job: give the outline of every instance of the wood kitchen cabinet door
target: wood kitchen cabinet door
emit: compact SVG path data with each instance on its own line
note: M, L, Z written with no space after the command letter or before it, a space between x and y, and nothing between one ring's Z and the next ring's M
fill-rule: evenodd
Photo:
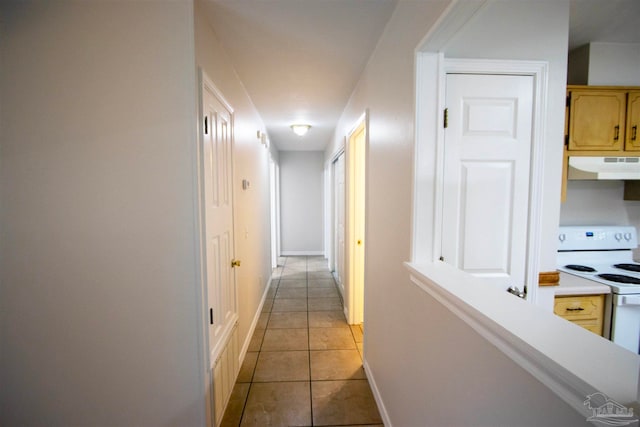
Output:
M626 133L625 150L630 151L640 151L640 136L638 133L638 126L640 123L640 91L631 91L628 95L627 112Z
M604 295L577 295L573 296L559 296L555 297L554 308L554 313L590 331L602 336L603 334L604 312Z
M626 102L626 92L619 91L572 90L571 94L568 150L583 150L587 151L602 150L614 151L623 149Z

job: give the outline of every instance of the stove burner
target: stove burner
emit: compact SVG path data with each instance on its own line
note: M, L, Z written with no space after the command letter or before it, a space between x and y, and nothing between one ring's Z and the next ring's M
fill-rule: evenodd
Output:
M618 283L633 284L640 284L640 279L633 277L625 275L611 274L599 274L598 277Z
M583 272L596 272L596 269L593 268L588 266L572 264L570 264L565 266L565 268L576 271Z
M640 272L640 264L634 264L625 263L621 264L615 264L614 267L624 270L634 272Z

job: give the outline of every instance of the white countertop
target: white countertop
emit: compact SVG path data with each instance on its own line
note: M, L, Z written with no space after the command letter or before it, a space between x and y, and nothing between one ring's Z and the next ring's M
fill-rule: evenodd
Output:
M586 295L607 294L611 293L611 289L609 286L571 274L560 272L560 283L558 286L548 287L553 289L556 296L571 295Z

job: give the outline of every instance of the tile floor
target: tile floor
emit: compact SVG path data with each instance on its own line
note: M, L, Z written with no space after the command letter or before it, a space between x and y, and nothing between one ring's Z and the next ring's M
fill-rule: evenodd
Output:
M280 259L260 317L222 422L223 426L381 426L382 422L362 365L362 327L348 325L343 314L342 301L325 259L321 257L287 257Z

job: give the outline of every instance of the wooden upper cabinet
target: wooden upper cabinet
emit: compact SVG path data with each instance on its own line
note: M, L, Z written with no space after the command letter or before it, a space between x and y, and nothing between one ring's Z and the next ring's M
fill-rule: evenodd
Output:
M627 93L623 91L602 90L602 91L590 90L571 90L570 95L568 141L568 150L594 151L599 150L608 151L623 150L625 137L625 113L627 105ZM640 101L636 100L637 106L640 110ZM640 143L636 149L640 150Z
M640 123L640 90L636 91L630 91L628 94L627 113L625 147L625 150L630 151L640 151L640 134L638 131L638 126Z

